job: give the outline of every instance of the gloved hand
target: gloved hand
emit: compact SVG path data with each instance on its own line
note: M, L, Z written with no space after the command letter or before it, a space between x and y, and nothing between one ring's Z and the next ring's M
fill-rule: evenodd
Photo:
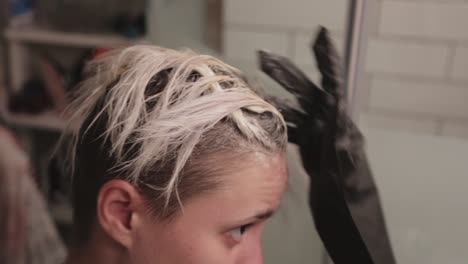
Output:
M288 137L290 142L299 146L303 166L310 178L309 204L312 212L316 228L330 256L335 264L350 263L395 263L384 221L377 190L365 156L363 136L346 112L345 90L342 77L341 62L325 28L321 28L314 44L313 49L322 78L322 84L320 88L286 58L266 51L259 51L261 69L296 97L302 109L297 109L277 98L270 98L272 103L281 111L288 124Z

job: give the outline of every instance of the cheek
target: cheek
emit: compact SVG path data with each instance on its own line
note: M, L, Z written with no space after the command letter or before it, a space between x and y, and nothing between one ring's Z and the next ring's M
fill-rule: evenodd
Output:
M252 263L263 263L263 258L261 242L261 238L263 230L263 224L251 229L247 234L239 245L238 252L236 252L236 259L235 264Z
M251 230L242 240L242 242L235 245L230 245L226 242L226 238L223 234L190 232L185 231L183 233L178 230L166 230L162 233L158 228L150 227L144 232L140 234L136 243L132 249L130 256L133 264L167 263L176 264L184 264L188 263L195 264L220 264L218 263L228 264L262 263L262 255L261 238L263 226L259 226Z
M135 244L132 248L131 257L132 263L137 264L156 263L187 264L185 263L198 264L216 264L223 263L228 264L241 263L234 260L236 256L228 247L222 234L199 224L195 224L196 221L181 221L182 223L161 226L160 224L148 222L141 226L140 231L136 237Z
M153 261L164 257L163 251L166 250L162 247L165 240L162 237L161 229L158 224L145 221L139 225L138 229L134 232L134 242L129 250L130 258L132 263L137 264L156 263Z

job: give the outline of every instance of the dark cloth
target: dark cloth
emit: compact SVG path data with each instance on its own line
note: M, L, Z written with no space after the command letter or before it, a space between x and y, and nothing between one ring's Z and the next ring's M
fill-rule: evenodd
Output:
M377 189L365 153L363 136L346 112L345 90L341 62L325 28L321 29L312 47L322 79L320 87L315 84L290 61L285 57L263 51L259 52L261 69L296 97L300 105L300 109L295 108L283 100L276 98L270 100L282 113L288 124L288 137L290 142L299 146L303 166L310 178L309 204L316 228L330 256L335 264L352 263L364 264L369 263L390 264L395 262L385 223Z
M19 148L14 139L7 131L0 127L0 168L0 264L58 264L63 263L66 253L65 247L61 240L49 214L47 208L45 201L38 189L30 172L29 161L24 152Z

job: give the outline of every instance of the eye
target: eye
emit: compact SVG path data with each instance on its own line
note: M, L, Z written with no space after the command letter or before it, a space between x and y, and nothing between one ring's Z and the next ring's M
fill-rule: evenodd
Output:
M234 241L239 242L242 240L242 235L246 232L248 228L252 226L254 224L246 224L232 230L228 233L229 235Z

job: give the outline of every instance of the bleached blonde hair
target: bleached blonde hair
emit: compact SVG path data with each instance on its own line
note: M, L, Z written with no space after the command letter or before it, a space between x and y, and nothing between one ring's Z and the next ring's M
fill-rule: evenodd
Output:
M76 155L76 149L89 131L99 123L101 128L96 136L102 142L106 142L106 154L113 159L111 170L120 174L126 180L136 185L140 184L144 174L168 160L174 160L171 174L165 186L156 186L150 183L144 183L160 193L166 198L166 207L172 194L178 196L178 185L181 173L197 145L219 122L227 122L233 126L245 143L253 149L259 149L269 152L283 151L287 143L285 122L277 109L260 97L247 83L239 70L211 56L197 54L189 50L177 51L154 46L139 45L107 52L88 64L85 73L87 78L77 90L70 107L73 113L70 122L74 137L74 148L71 155ZM221 130L217 136L221 145L225 136Z

